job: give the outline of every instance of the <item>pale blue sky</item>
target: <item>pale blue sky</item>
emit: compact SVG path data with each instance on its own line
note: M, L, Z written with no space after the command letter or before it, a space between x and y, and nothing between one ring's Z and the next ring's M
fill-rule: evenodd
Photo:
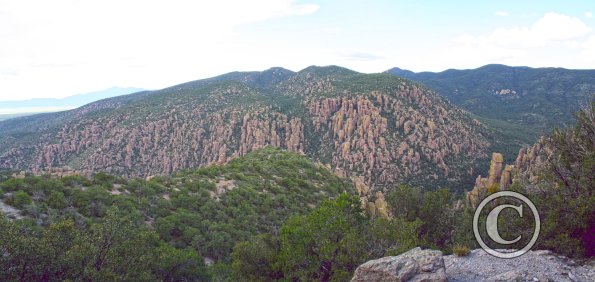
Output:
M113 86L130 86L153 89L233 71L263 70L276 65L297 71L311 65L340 65L361 72L380 72L393 67L422 71L439 71L451 68L474 68L491 63L540 67L595 68L595 3L591 1L544 1L528 0L506 1L394 1L349 0L345 1L269 0L244 1L240 0L200 1L180 0L53 0L0 0L0 101L41 97L61 97L103 89Z

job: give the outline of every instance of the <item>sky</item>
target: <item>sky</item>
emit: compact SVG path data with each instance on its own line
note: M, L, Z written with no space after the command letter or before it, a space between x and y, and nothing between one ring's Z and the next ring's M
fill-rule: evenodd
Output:
M58 98L105 89L113 86L158 89L189 81L210 77L229 72L263 70L277 66L297 71L311 65L337 65L366 73L381 72L393 67L419 71L442 71L450 68L467 69L493 63L517 66L595 69L595 4L592 0L560 1L516 0L485 1L433 0L405 1L344 0L340 1L298 0L68 0L0 0L0 100L20 100L34 98Z

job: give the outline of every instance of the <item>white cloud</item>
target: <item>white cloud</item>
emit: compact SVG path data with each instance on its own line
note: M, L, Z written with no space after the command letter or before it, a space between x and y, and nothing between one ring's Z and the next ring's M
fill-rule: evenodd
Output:
M376 54L365 52L355 52L351 53L348 53L343 55L347 60L354 61L375 61L384 59L385 57Z
M488 35L473 36L471 35L463 35L454 39L458 43L474 45L489 45L508 46L531 47L543 47L553 42L569 40L583 37L591 32L591 28L577 18L561 14L550 12L545 15L529 27L499 28Z
M338 34L344 31L344 29L340 27L329 27L322 29L323 32L331 34Z
M562 66L574 68L592 68L595 63L595 35L593 35L592 28L588 26L578 18L551 12L546 14L531 25L508 28L496 28L492 32L482 35L473 35L467 34L456 37L452 41L453 45L442 54L442 59L453 65L459 65L463 64L467 67L476 67L488 63L497 63L513 65L527 65L536 67L543 66Z
M495 15L498 16L504 17L509 16L509 13L505 11L499 11L495 12Z
M590 65L590 69L591 67L592 69L595 64L595 35L591 35L584 43L582 43L581 47L583 48L579 56L579 57L585 64Z
M591 12L585 12L585 17L589 18L593 18L593 13Z
M243 25L294 16L305 16L316 12L320 8L313 4L299 4L292 0L224 0L210 1L176 0L167 1L153 0L104 0L100 1L84 0L21 0L17 1L0 1L0 91L0 100L40 97L60 97L102 89L112 86L137 86L147 88L158 88L206 76L218 74L228 70L226 59L233 58L241 47L243 52L250 54L252 50L238 42L236 30Z

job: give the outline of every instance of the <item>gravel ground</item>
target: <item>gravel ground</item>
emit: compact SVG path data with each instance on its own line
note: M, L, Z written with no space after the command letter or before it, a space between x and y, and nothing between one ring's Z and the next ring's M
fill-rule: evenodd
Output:
M595 281L595 261L585 265L578 265L572 260L565 257L556 255L549 251L531 251L519 257L512 259L505 259L497 258L488 254L481 249L477 249L470 252L469 256L459 257L452 255L444 256L446 272L449 281L461 282L490 281L580 281L591 282Z

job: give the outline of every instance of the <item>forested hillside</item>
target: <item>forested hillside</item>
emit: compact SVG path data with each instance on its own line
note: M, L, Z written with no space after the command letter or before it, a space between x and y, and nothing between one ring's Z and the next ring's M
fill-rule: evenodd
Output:
M0 168L29 170L41 173L66 166L82 175L101 171L123 176L167 175L184 169L223 163L265 146L279 147L289 151L305 153L310 159L326 164L348 176L363 177L368 186L389 187L396 183L406 183L436 188L440 186L460 187L487 156L489 146L498 136L484 126L425 87L387 74L363 74L334 66L330 67L310 67L296 73L278 67L263 72L231 73L213 78L191 82L152 92L144 92L100 101L71 111L13 119L0 123Z
M453 196L446 188L428 192L425 188L400 185L392 188L386 196L389 217L372 216L364 211L350 181L335 176L322 165L313 163L301 155L269 147L246 154L224 165L184 171L169 177L155 177L149 180L127 179L100 173L89 179L78 175L59 178L3 174L0 183L0 198L3 210L11 206L9 218L0 215L0 277L9 280L68 280L258 281L299 280L345 281L350 279L358 265L368 260L401 253L418 246L464 256L477 246L472 230L473 207L461 197ZM580 260L594 256L592 232L595 223L593 216L593 168L595 104L577 114L578 123L575 128L555 131L545 142L548 149L534 154L548 153L548 163L535 162L536 155L525 160L530 165L542 164L537 176L536 170L516 171L513 184L508 189L525 193L536 205L542 217L542 233L535 248L552 250ZM509 224L500 230L505 237L517 236L519 230L528 230L527 220L508 213L501 218ZM497 190L487 190L484 197Z
M170 177L155 177L149 181L123 178L100 173L89 179L78 176L55 178L30 176L13 178L5 175L0 185L0 201L20 211L10 217L21 219L13 222L2 219L0 233L0 252L7 255L0 258L0 277L12 279L23 276L27 280L54 279L111 279L115 277L134 279L154 278L176 280L175 275L206 275L203 260L225 263L230 261L230 254L235 244L262 233L277 233L288 216L303 214L319 204L325 199L336 197L341 193L355 193L352 184L333 175L325 168L308 161L302 156L272 148L266 148L248 154L223 166L211 166L203 169L183 171ZM40 259L48 256L56 256L53 260Z
M582 106L588 104L595 94L595 70L575 70L559 68L543 68L513 67L502 65L487 65L476 69L462 70L452 69L437 73L429 72L421 72L417 73L397 68L391 69L385 72L401 77L411 79L426 85L456 105L476 115L478 119L507 138L512 140L517 139L526 145L534 143L540 136L547 134L555 127L564 127L574 124L573 114ZM516 143L516 148L522 143Z

